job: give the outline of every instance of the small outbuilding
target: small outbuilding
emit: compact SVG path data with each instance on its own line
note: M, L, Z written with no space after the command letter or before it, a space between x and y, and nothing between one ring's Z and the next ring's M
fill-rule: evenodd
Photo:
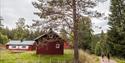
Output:
M6 48L10 50L23 50L28 51L35 50L36 46L35 45L35 41L24 41L16 40L12 40L10 41L6 44Z
M36 52L38 54L43 54L56 55L63 55L64 51L64 40L56 33L55 33L51 28L48 32L36 38L35 40L37 44L36 49L37 47Z

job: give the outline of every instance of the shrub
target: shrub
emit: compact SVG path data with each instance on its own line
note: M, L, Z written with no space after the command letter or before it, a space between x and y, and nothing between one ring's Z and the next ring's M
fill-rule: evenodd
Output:
M6 44L9 40L7 36L2 34L1 32L0 34L0 43L2 44Z
M95 54L97 55L101 55L101 47L100 42L97 42L95 48Z

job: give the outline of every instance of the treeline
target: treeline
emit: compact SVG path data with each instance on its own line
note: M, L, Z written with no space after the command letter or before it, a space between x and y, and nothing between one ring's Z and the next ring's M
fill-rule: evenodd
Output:
M2 25L0 28L0 42L1 44L5 44L10 40L23 40L21 39L26 40L33 40L40 35L42 35L44 33L43 30L39 29L41 28L33 29L29 28L26 24L25 26L25 19L23 18L19 18L17 22L16 23L16 28L10 29L8 27L4 28Z
M107 39L103 39L107 37L105 36L106 34L102 32L102 34L93 34L92 26L91 19L88 17L84 17L79 19L78 28L78 45L79 49L81 49L89 53L100 55L101 55L101 51L100 48L103 49L101 48L105 49L106 48L102 48L106 45L103 44L107 43L104 41ZM64 27L62 30L61 28L60 34L61 32L60 36L64 39L68 41L72 47L74 47L73 38L74 38L73 31L71 31L68 35L65 29ZM104 46L102 47L101 45L97 43L100 43Z
M94 53L98 55L105 54L105 55L109 54L111 56L115 56L125 58L125 0L111 0L111 4L110 8L111 14L109 14L109 20L108 18L109 22L108 21L109 29L107 32L108 33L105 33L102 31L99 37L99 40L98 40L94 42L92 42L97 39L96 38L94 39L87 38L90 39L89 41L86 41L88 42L89 46L88 44L88 48L86 49L89 49L90 45L92 49L90 49L90 51L94 50ZM84 30L84 36L83 36L84 38L86 34ZM83 47L85 47L86 44L87 46L87 43L83 45L85 46ZM96 45L94 46L93 47L92 45L94 44ZM83 40L82 40L83 42L87 40ZM91 45L89 43L91 43L93 44ZM86 27L82 28L85 29L85 28ZM82 26L84 26L83 24ZM92 40L91 42L90 40L91 40Z

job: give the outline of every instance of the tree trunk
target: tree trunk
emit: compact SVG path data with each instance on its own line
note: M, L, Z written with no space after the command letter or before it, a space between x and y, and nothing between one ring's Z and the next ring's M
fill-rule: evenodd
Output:
M78 46L78 31L77 33L78 27L78 22L76 18L76 1L74 0L72 2L73 14L74 27L73 31L74 35L74 63L79 63L79 59Z

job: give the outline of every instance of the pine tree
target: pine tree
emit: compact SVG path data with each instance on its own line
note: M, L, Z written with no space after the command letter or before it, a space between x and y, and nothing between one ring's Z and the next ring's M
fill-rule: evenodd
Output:
M52 28L58 28L59 26L61 27L62 25L69 28L69 29L73 29L74 26L72 25L74 24L73 19L73 3L72 5L73 0L39 0L35 2L32 2L33 6L40 11L34 12L34 14L39 16L40 18L40 20L33 20L34 24L34 26L40 26L44 29L47 29L51 27ZM88 15L92 17L100 17L100 13L95 10L89 10L87 9L94 8L96 6L96 2L91 0L76 0L76 17L78 20L81 16L82 18L84 13L84 15Z
M78 52L78 32L77 34L78 28L78 20L81 16L82 18L84 13L84 15L90 15L96 17L100 16L100 13L96 12L94 12L94 13L88 10L88 8L94 8L92 7L96 6L95 2L91 0L39 0L36 2L31 3L35 6L34 7L36 8L40 11L38 12L33 13L37 15L42 19L40 21L36 21L37 25L40 25L41 24L44 29L51 28L49 27L54 28L56 28L61 25L63 24L67 24L65 26L69 27L69 29L73 30L74 34L74 46L75 44L74 49L74 63L78 63L78 55L79 57ZM97 15L92 15L95 14ZM39 22L41 21L42 23Z
M64 40L68 41L68 38L65 28L62 28L60 31L60 35Z
M78 37L79 47L85 50L88 50L86 49L90 50L91 49L92 37L92 27L91 29L92 25L91 20L89 17L84 17L80 19L78 25Z
M110 8L111 14L109 19L109 23L108 23L110 26L110 30L108 32L108 42L111 48L111 53L112 55L121 56L125 57L125 0L111 0L111 6Z
M13 30L15 30L13 34L14 34L14 39L19 40L26 38L26 34L25 30L26 32L25 25L25 19L23 18L19 18L17 22L16 23L16 28Z
M103 53L104 54L108 54L110 49L108 44L107 41L107 35L102 31L100 36L100 40L96 43L95 52L95 54L100 55Z

